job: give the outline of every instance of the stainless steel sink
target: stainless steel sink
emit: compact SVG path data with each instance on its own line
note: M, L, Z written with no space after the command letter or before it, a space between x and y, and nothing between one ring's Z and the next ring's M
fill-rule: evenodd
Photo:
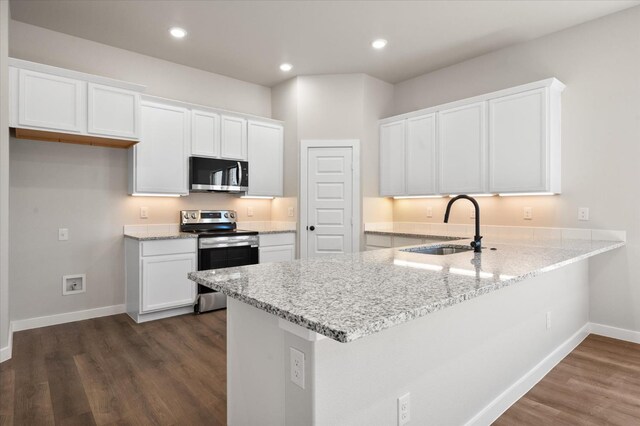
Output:
M406 252L410 252L423 254L438 255L448 255L465 252L474 250L471 246L453 245L446 245L442 244L440 245L411 248L400 250Z

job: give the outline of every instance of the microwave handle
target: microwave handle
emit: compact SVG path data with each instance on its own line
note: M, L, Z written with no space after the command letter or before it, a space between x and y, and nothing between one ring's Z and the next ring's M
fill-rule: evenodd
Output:
M237 168L238 177L237 182L238 182L238 186L243 186L242 178L243 180L242 166L240 161L238 161L237 164L238 167Z

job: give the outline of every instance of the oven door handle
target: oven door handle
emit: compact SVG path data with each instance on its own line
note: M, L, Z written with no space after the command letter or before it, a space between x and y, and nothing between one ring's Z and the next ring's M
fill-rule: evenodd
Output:
M199 241L199 249L210 249L232 247L241 247L243 246L258 247L258 242L256 238L251 240L239 241L228 241L208 242L205 240Z

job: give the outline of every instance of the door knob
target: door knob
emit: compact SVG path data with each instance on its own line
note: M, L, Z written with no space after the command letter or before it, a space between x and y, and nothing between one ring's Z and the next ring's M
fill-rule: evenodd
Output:
M310 232L311 231L314 231L315 229L315 225L314 227L313 225L309 227Z

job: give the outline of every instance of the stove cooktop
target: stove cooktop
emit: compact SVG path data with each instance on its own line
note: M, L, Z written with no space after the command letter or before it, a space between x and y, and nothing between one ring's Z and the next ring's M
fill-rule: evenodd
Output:
M215 230L203 230L192 229L188 230L182 230L182 232L192 233L198 235L199 238L206 237L206 238L227 236L244 235L258 235L258 231L253 231L237 229Z

